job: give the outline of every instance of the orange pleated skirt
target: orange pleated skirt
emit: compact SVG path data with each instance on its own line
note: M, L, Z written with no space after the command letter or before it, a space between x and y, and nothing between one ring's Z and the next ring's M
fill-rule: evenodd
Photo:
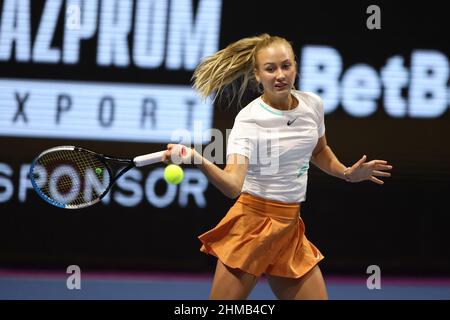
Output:
M198 237L202 243L201 251L215 256L224 264L232 268L236 268L256 276L263 274L292 278L299 278L308 272L320 261L324 258L320 251L306 238L304 224L299 214L300 208L299 203L285 203L269 200L243 193L216 227Z

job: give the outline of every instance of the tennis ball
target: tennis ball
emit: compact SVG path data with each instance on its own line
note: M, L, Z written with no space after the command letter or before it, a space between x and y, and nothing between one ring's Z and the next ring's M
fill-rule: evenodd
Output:
M165 168L164 173L164 179L165 179L167 183L174 184L178 184L183 180L184 176L184 172L182 168L178 165L174 164L170 164Z
M102 169L97 167L95 170L96 175L97 174L101 174L103 170Z

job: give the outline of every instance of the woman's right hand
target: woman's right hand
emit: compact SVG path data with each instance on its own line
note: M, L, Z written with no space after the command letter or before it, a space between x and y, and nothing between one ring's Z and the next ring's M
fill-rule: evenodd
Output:
M168 144L167 149L163 155L162 161L165 163L169 163L170 162L176 164L192 164L193 162L194 150L190 148L180 144Z

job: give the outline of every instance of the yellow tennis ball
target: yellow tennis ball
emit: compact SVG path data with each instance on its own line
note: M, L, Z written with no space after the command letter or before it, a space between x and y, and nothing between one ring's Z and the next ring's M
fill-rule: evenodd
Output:
M165 168L164 173L164 179L165 179L167 183L174 184L178 184L183 180L184 176L184 172L182 168L178 165L174 164L170 164Z

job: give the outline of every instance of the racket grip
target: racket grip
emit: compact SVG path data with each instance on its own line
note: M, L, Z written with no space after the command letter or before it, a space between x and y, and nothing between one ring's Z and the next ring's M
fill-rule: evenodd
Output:
M162 160L162 158L165 152L165 150L161 151L143 155L135 157L133 160L136 167L140 167L163 161Z

